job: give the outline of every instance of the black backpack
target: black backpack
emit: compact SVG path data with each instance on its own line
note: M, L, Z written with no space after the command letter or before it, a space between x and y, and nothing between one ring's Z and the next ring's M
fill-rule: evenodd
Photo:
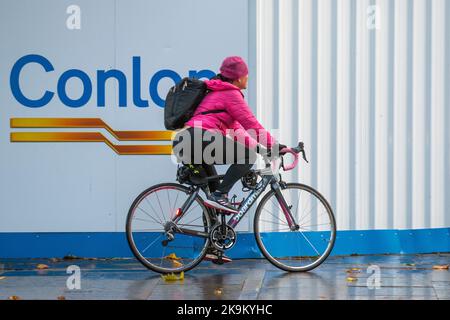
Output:
M164 124L166 129L171 130L181 129L187 121L192 117L196 109L208 92L206 84L202 81L194 78L190 78L186 77L170 89L166 97L164 113ZM225 110L215 110L209 111L202 112L202 114L222 112Z

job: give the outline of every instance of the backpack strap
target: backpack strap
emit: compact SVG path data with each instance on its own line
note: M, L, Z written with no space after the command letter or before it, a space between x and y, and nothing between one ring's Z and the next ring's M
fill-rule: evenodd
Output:
M217 113L226 112L226 110L220 109L216 110L213 110L201 112L200 114L204 115L206 114Z

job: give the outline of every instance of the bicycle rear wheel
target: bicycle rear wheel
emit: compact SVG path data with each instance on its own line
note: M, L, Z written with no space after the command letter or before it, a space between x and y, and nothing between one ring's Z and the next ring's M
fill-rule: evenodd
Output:
M336 223L331 207L323 196L316 190L306 185L295 183L288 183L285 188L280 189L283 196L291 212L297 227L294 231L291 228L273 189L264 196L257 208L254 223L254 229L256 241L262 253L272 264L285 271L299 272L312 270L321 264L329 255L334 245L336 234Z
M191 269L201 262L209 245L209 236L205 238L177 232L167 232L169 227L177 228L178 227L195 231L209 232L211 225L210 215L200 196L197 196L178 222L173 223L173 219L179 210L191 194L190 189L182 185L173 183L163 183L151 187L142 192L134 201L129 210L126 226L127 240L134 255L144 266L156 272L163 273L177 273Z

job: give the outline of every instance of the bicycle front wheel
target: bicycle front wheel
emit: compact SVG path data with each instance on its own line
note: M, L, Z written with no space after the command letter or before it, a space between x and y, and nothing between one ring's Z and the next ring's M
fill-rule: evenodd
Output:
M265 195L258 206L255 214L254 229L256 241L262 253L272 264L285 271L299 272L312 270L321 264L329 255L334 245L336 234L336 223L331 207L323 196L316 190L306 185L295 183L288 183L285 188L281 188L281 193L289 208L296 227L292 229L273 189Z
M172 183L163 183L149 188L141 193L134 201L129 210L126 227L127 239L130 247L134 255L143 265L152 270L161 273L177 273L191 269L201 262L209 245L209 237L201 237L186 233L167 231L180 229L208 233L211 227L211 221L208 209L204 206L202 198L197 195L194 201L178 221L174 219L181 208L191 194L191 190L183 185Z

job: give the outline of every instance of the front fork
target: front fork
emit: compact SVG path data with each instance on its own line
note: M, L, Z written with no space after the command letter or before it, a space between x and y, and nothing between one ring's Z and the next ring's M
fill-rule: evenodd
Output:
M271 189L274 191L276 199L277 199L280 205L288 223L289 227L291 231L295 231L299 230L299 226L296 222L291 212L291 208L286 202L282 194L281 190L285 187L285 183L283 181L277 182L279 181L275 181L271 183Z

